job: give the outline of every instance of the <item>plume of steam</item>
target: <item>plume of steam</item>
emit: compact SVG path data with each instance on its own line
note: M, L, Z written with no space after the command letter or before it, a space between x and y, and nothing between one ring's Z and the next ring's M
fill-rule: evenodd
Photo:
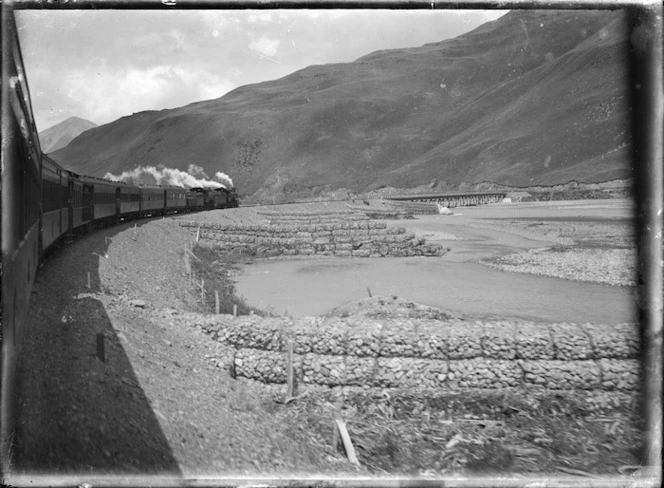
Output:
M215 174L215 178L220 181L223 185L224 187L229 188L233 188L234 186L232 179L227 175L224 173L220 172L216 172Z
M156 166L140 166L131 171L125 171L118 175L107 173L103 178L115 181L121 181L137 185L144 184L169 185L187 188L197 187L220 188L226 188L232 185L232 180L227 176L219 172L214 176L223 183L215 181L208 179L203 168L194 164L190 164L187 172L172 168L168 168L162 165ZM223 184L230 183L229 185Z
M204 169L202 167L195 164L189 164L187 171L189 174L195 177L205 179L209 179L208 175L206 174Z

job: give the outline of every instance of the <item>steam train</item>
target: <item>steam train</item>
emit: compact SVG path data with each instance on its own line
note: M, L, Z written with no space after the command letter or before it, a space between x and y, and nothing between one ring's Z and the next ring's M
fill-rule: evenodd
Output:
M174 186L148 185L134 186L126 183L81 175L65 170L46 155L41 155L41 220L38 250L43 254L53 243L67 234L71 235L99 224L111 224L134 218L231 207L238 207L237 195L234 189L219 188L215 189L199 188L188 189Z
M100 224L108 225L129 219L186 212L225 208L239 206L235 189L218 188L214 189L200 187L189 189L174 186L152 185L135 186L126 183L77 174L64 169L46 155L36 151L35 156L36 185L32 180L32 190L22 195L20 205L30 212L28 220L34 221L38 214L39 226L36 235L38 256L28 262L33 267L38 258L57 241L67 234L71 236ZM33 144L37 146L39 142L35 137Z
M137 186L74 173L63 168L42 152L34 119L13 11L2 6L2 55L1 130L3 141L1 149L2 175L1 189L2 213L2 299L0 303L2 315L2 369L0 435L0 458L3 463L9 460L14 423L12 402L16 359L38 265L45 252L62 239L101 224L111 225L127 219L239 206L235 189L184 188L171 186L145 185Z

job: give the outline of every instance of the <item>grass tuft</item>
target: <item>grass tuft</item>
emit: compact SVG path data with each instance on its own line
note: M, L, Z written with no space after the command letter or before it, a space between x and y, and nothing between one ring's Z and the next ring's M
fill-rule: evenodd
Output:
M236 295L235 282L232 277L237 268L236 264L240 261L246 261L247 256L241 256L239 260L225 254L220 253L216 250L207 246L202 246L197 243L191 252L198 258L190 261L193 275L197 283L204 279L205 297L203 301L199 300L201 311L214 313L216 308L215 289L219 294L219 313L224 314L232 314L235 306L237 306L237 315L248 315L252 312L257 315L264 316L270 315L264 311L249 306L244 298ZM200 295L199 285L196 292Z

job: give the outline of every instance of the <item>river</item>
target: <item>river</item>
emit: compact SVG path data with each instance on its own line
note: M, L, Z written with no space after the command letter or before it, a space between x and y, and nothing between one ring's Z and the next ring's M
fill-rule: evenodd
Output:
M496 205L456 208L454 216L433 215L419 217L415 220L393 221L388 225L402 226L452 250L441 257L368 258L313 257L289 259L269 259L241 267L236 277L238 294L245 297L252 306L279 314L287 313L294 317L320 315L341 304L372 295L394 295L428 305L478 318L491 316L514 317L538 321L611 324L637 321L633 288L603 285L495 270L477 263L478 259L536 248L550 246L551 242L524 237L511 233L508 226L500 230L476 227L487 219L549 218L566 219L624 219L631 215L631 204L624 200L608 200Z

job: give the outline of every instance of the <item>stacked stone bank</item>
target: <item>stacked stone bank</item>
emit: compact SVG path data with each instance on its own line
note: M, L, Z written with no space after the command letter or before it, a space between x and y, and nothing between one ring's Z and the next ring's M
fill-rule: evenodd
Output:
M406 210L397 209L392 207L382 208L371 206L349 206L353 211L360 212L368 218L376 220L384 219L387 220L413 219L413 213Z
M214 339L235 349L233 366L237 375L269 383L283 383L286 379L286 353L289 343L293 344L295 372L300 382L334 386L413 387L463 389L539 386L551 389L634 390L638 388L639 363L636 327L630 324L606 326L567 324L539 324L522 321L469 322L462 319L373 319L367 316L289 319L285 318L236 317L221 315L201 326Z
M358 221L366 221L370 218L362 213L351 211L306 212L302 211L296 212L278 211L260 211L257 213L267 219L269 224L276 225L301 224L329 224Z
M263 257L305 255L323 255L369 257L415 256L439 256L446 253L447 249L437 244L429 244L422 238L418 238L412 233L407 233L404 228L388 227L386 223L371 221L366 217L352 220L326 223L296 223L285 225L268 224L264 225L222 224L215 224L191 222L181 222L180 225L191 228L193 232L198 232L200 238L210 243L220 250L231 252L236 251Z

